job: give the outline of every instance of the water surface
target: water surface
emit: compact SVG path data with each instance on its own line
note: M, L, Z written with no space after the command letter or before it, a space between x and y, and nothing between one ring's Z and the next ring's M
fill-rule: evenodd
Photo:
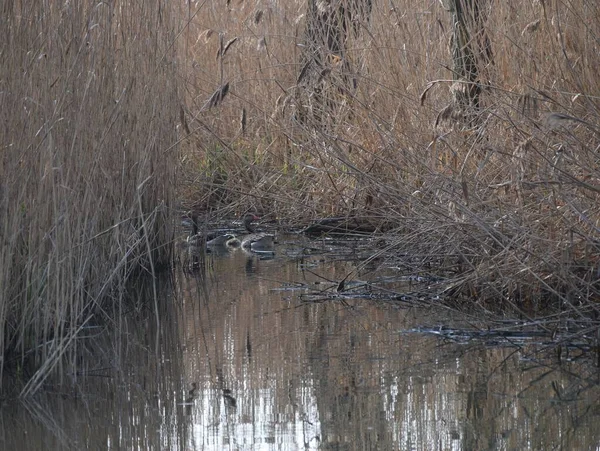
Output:
M598 449L600 441L597 376L588 363L578 361L574 352L559 359L542 352L543 345L519 341L513 344L478 340L453 340L416 331L463 325L472 319L437 306L424 308L405 303L343 296L338 283L347 277L344 291L372 280L395 289L403 289L395 269L373 272L374 264L362 264L365 244L337 246L334 241L311 241L291 238L281 240L274 256L248 254L240 250L214 252L190 272L190 262L183 262L171 277L158 281L159 311L157 315L148 282L139 289L139 299L123 308L117 334L101 329L93 345L83 352L87 367L83 374L69 376L76 389L53 388L28 403L6 402L0 410L0 449L50 449L313 450L501 450Z

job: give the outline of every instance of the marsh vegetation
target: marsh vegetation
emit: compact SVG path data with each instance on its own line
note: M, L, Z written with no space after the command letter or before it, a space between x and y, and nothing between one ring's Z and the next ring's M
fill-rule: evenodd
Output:
M600 184L599 141L600 6L589 0L512 2L468 1L416 2L320 1L142 2L21 2L0 2L2 130L0 168L0 372L15 375L15 387L23 396L36 392L50 374L76 374L79 351L89 325L114 321L133 275L154 274L172 262L173 220L182 205L210 218L260 212L275 220L307 225L311 219L334 216L366 224L381 239L372 260L399 268L406 275L444 275L439 293L448 304L536 320L548 331L565 331L568 317L578 319L575 333L586 339L598 329Z
M172 229L169 209L175 197L175 122L179 112L174 47L175 15L160 2L128 1L124 4L84 2L41 2L27 0L1 3L2 64L0 69L2 112L0 187L0 375L12 374L15 387L23 396L36 392L49 374L76 374L78 352L85 347L83 337L93 335L92 325L115 321L126 285L134 274L153 273L170 262Z
M213 215L250 209L301 223L314 218L334 216L368 227L381 238L375 260L398 267L405 275L444 276L437 293L450 305L532 320L548 332L569 330L595 343L600 273L599 205L598 37L600 33L600 8L591 1L524 2L454 1L429 2L346 2L322 0L305 2L231 2L227 7L196 10L190 6L185 40L187 100L183 126L182 194L193 207ZM227 96L216 105L205 101L226 84ZM578 318L576 331L565 325L566 318Z

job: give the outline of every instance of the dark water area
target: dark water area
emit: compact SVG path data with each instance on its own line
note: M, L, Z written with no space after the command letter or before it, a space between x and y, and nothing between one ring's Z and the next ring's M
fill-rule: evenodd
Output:
M78 388L62 392L51 387L33 400L5 402L0 408L0 449L21 450L74 449L195 450L584 450L600 448L598 370L573 350L564 353L560 359L545 341L510 338L506 340L449 339L448 334L422 333L463 327L473 319L439 306L425 307L379 299L339 295L339 282L347 278L344 291L376 279L380 287L401 290L404 283L393 268L376 271L368 263L357 268L370 244L356 245L291 237L280 240L274 256L249 254L240 249L213 252L192 271L187 260L171 276L157 281L158 309L156 313L151 282L141 285L136 302L123 307L115 332L100 329L94 343L82 351L86 367L82 374L64 376Z

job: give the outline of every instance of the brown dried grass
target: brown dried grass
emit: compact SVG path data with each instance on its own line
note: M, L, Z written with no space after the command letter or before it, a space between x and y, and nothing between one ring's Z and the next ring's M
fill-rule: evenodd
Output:
M0 209L0 381L5 370L16 370L22 396L36 392L50 374L64 374L67 367L75 374L77 348L82 332L89 324L114 319L104 308L106 299L121 301L127 281L133 273L153 272L157 265L168 263L173 232L167 209L172 202L176 160L172 146L179 109L173 48L174 17L163 2L49 2L25 1L2 2L0 24L2 39L0 75L1 120Z
M319 107L298 99L299 84L304 82L302 51L304 47L305 2L232 2L228 8L211 8L206 2L189 9L182 51L187 57L183 71L188 91L186 117L192 132L185 138L186 153L182 191L197 208L241 212L246 209L277 212L277 216L308 219L324 215L353 215L396 225L393 254L420 255L409 271L428 271L440 263L461 273L449 286L446 294L509 306L527 312L549 304L587 315L596 310L600 261L599 220L600 169L598 159L600 9L595 1L577 0L550 2L524 2L516 10L510 2L481 2L492 53L479 61L483 105L472 126L461 122L451 100L463 87L453 81L449 45L451 31L450 16L438 2L397 1L394 7L375 1L370 19L359 22L360 34L349 33L343 60L332 54L317 80L330 105L324 120L298 122L299 111ZM202 112L202 105L225 81L230 83L229 97L217 108ZM235 44L217 62L213 57L223 43L235 37ZM247 111L245 134L241 132L238 118L242 110ZM355 91L343 83L350 76L358 81Z

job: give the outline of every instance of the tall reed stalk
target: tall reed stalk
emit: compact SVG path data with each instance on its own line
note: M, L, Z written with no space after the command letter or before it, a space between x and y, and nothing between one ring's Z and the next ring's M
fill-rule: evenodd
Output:
M19 380L22 396L36 392L50 374L76 375L76 353L87 326L113 318L106 312L106 300L119 301L131 276L169 262L172 232L167 212L173 200L175 124L178 112L174 19L169 2L136 0L109 2L77 1L58 2L24 0L0 2L0 33L3 44L0 50L0 91L1 115L0 159L0 382L8 370Z

